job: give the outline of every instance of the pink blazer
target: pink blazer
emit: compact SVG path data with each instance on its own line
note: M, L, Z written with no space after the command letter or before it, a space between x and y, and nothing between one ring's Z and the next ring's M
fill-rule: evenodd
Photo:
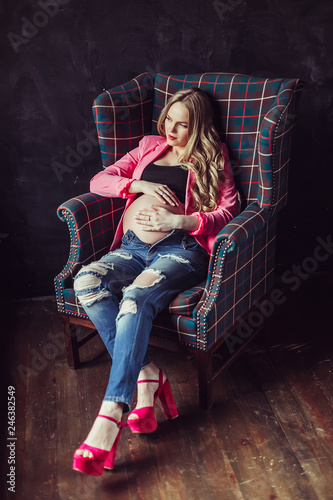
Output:
M108 197L121 197L127 200L125 211L134 200L136 195L128 193L128 189L133 180L140 180L143 171L146 166L157 159L168 147L167 141L162 136L149 135L142 138L138 147L126 154L122 158L93 177L90 184L90 191L97 194ZM215 238L225 225L239 213L240 207L237 191L235 185L227 148L225 144L221 145L225 160L224 172L228 182L221 186L221 195L220 202L216 210L208 213L201 213L194 210L193 206L192 187L196 181L193 173L189 171L186 189L185 204L185 214L195 216L200 222L197 230L189 232L211 255ZM122 225L122 217L117 228L111 250L117 249L120 245L123 234Z

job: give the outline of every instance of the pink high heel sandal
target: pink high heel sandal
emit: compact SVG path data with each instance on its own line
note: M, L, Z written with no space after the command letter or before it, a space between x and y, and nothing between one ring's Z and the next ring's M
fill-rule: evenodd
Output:
M121 433L123 428L127 426L122 420L118 422L118 421L111 417L99 414L98 416L105 418L115 423L119 429L116 439L110 451L109 451L93 447L91 447L83 442L78 449L90 451L93 455L92 458L79 455L75 452L73 459L73 470L77 470L92 476L98 476L102 474L104 468L107 469L112 470L114 466L117 448Z
M167 379L163 385L163 373L160 369L159 376L159 380L149 379L139 381L136 383L159 383L158 389L154 395L154 405L158 396L161 402L166 418L169 419L173 419L177 417L178 413L172 394L168 380ZM134 409L129 416L133 414L137 416L137 419L128 419L127 423L133 433L151 433L157 429L157 423L155 414L154 406L150 406L138 409Z

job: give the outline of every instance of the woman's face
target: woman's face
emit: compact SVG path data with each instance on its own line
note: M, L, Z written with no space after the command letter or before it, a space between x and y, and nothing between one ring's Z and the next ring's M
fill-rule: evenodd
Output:
M188 108L180 102L175 102L170 108L166 116L164 124L165 134L167 142L169 146L174 146L178 148L182 148L185 147L188 141L189 113Z

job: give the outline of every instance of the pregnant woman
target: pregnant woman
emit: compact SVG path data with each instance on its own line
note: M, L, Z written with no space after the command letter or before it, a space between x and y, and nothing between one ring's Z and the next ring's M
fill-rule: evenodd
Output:
M74 288L77 296L85 311L96 327L112 359L111 371L104 399L97 417L85 441L74 454L73 468L91 475L101 475L104 468L113 469L117 446L122 428L128 424L134 433L153 432L157 427L154 409L155 400L159 397L167 418L174 418L178 415L167 378L150 360L147 352L149 336L154 318L162 310L181 292L196 285L206 277L209 258L216 234L239 212L239 203L226 146L221 144L212 122L212 111L209 97L198 88L180 91L171 98L161 113L158 123L159 136L145 136L136 148L95 176L91 182L91 191L100 195L128 199L123 216L118 226L110 252L99 260L82 268L75 278ZM128 417L127 424L123 423L122 416L131 404L137 384L137 405Z

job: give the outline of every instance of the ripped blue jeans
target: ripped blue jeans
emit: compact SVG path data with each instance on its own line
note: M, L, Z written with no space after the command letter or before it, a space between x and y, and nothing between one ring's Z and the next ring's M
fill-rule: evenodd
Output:
M162 310L181 292L201 282L207 276L208 253L190 236L186 232L175 230L153 245L144 243L130 230L123 236L121 247L105 255L101 259L82 268L75 278L74 287L77 296L88 316L96 327L112 359L111 371L104 401L122 402L130 407L132 401L140 369L150 363L147 351L149 336L155 316ZM150 277L149 285L142 285L144 276L148 277L148 272ZM138 285L133 281L137 279Z

